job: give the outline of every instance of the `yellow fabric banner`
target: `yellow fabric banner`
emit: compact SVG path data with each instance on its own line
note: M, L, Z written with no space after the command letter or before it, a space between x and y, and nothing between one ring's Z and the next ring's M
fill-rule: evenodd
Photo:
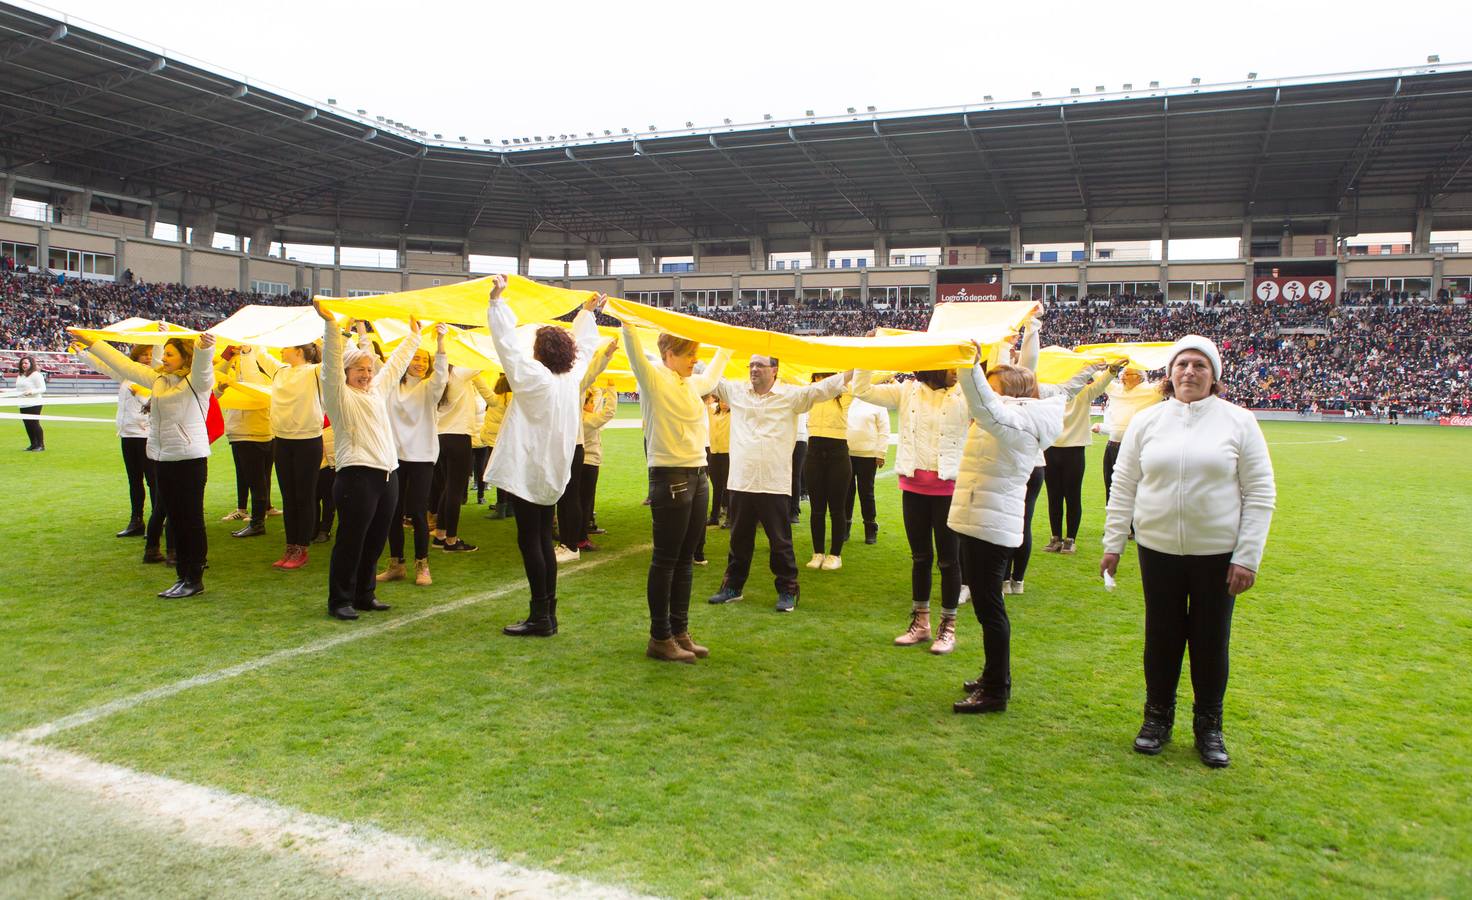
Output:
M1143 371L1147 371L1164 368L1169 362L1169 349L1174 346L1174 342L1122 342L1114 343L1082 345L1076 348L1076 352L1101 360L1108 361L1124 358L1129 360L1128 367Z
M260 305L247 305L207 330L222 343L236 345L257 345L272 348L283 348L309 344L322 339L323 321L310 306L283 307Z
M346 299L327 297L317 297L328 310L363 319L397 318L406 319L412 316L426 322L446 322L461 326L485 328L492 278L488 276L464 282L410 291ZM594 294L587 291L573 291L541 284L517 275L510 275L504 296L522 323L548 321L568 313Z
M253 410L269 408L271 400L271 385L233 382L216 398L221 410Z
M1020 330L1021 325L1034 315L1038 308L1036 301L979 301L975 302L949 302L936 304L926 331L931 334L960 333L969 339L974 333L989 336L975 338L985 343L993 343L997 338L990 338L998 324L1005 327L1003 334Z
M93 342L101 340L115 343L142 344L160 346L173 338L194 338L200 333L162 320L150 320L132 317L100 329L67 328L69 333ZM159 326L165 326L162 331Z

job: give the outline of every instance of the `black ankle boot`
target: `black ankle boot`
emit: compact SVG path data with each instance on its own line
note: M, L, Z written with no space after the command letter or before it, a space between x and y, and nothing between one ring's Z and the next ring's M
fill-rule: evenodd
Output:
M556 634L556 627L549 615L549 602L545 600L531 600L529 617L517 623L503 628L503 634L515 637L547 637Z
M1175 710L1174 706L1159 705L1146 702L1144 709L1144 721L1133 743L1133 748L1136 752L1148 755L1156 755L1162 752L1164 746L1171 738Z
M552 634L556 634L558 630L557 608L558 598L555 596L548 601L548 619L550 623Z
M873 545L877 543L878 524L874 523L865 523L865 545Z
M1222 716L1220 712L1212 714L1196 713L1194 717L1194 728L1196 748L1203 764L1213 768L1223 768L1228 766L1230 762L1221 729L1222 725Z
M139 536L143 536L145 532L144 524L141 519L135 518L130 520L127 526L122 530L116 533L115 537L122 538L126 538Z

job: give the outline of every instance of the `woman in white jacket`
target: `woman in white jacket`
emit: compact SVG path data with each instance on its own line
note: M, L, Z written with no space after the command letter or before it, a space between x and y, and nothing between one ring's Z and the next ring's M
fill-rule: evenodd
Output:
M940 631L931 649L945 652L954 647L955 616L958 607L961 583L956 536L946 524L965 439L968 419L966 400L958 386L956 370L916 371L914 380L899 383L872 385L872 372L858 372L852 392L857 399L899 411L899 441L895 466L902 492L902 513L912 559L912 611L909 627L893 642L899 646L910 646L933 640L929 614L933 563L941 573L942 614Z
M847 437L852 475L848 487L845 505L847 528L850 533L856 498L859 502L864 525L864 543L871 546L877 542L878 526L874 487L877 470L885 461L888 453L890 421L888 412L875 405L856 399L849 408Z
M321 358L317 346L313 343L283 348L279 364L267 353L256 354L256 362L273 381L270 413L275 471L281 496L286 548L284 555L272 565L285 570L301 568L307 561L307 549L314 536L316 525L316 483L323 457L322 433L324 415Z
M436 514L433 544L448 552L474 552L478 547L460 539L458 532L461 509L466 499L472 466L472 433L477 431L476 393L489 403L494 397L491 388L482 377L480 371L453 367L448 370L448 376L436 398L435 417L438 445L438 453L430 496L431 506Z
M82 341L99 368L119 380L150 388L150 425L146 454L156 462L158 488L174 534L177 583L157 595L171 600L203 594L202 574L207 553L203 503L210 451L206 423L207 409L214 382L213 334L200 334L197 344L176 337L168 340L161 353L162 366L157 370L132 360L104 342Z
M147 456L146 448L149 431L149 398L143 388L136 384L119 383L115 423L129 485L130 517L127 527L115 535L120 538L152 535L152 540L145 543L155 547L164 519L161 501L156 492L156 474ZM145 366L152 366L153 345L139 343L132 346L129 353L130 360ZM145 489L154 506L147 528L144 522L143 513ZM78 357L87 362L95 358L89 354L79 352ZM153 518L158 518L158 530L153 527Z
M1231 621L1235 597L1253 586L1266 542L1276 497L1273 469L1261 428L1252 414L1218 397L1222 362L1213 341L1190 334L1175 344L1162 388L1167 400L1136 414L1122 441L1107 510L1101 573L1114 577L1133 521L1145 604L1144 669L1147 695L1143 724L1134 742L1135 751L1154 755L1170 738L1183 653L1190 647L1196 749L1205 765L1222 768L1230 763L1221 732Z
M433 359L424 348L416 349L404 374L389 395L388 411L396 447L398 487L395 514L387 535L390 557L388 567L376 577L380 583L407 578L403 526L406 517L411 521L413 533L416 586L432 585L428 562L430 543L428 516L432 480L440 445L436 430L436 408L448 381L448 360L444 342L447 329L440 323L435 329L437 345Z
M16 384L12 394L33 399L39 402L45 391L45 383L44 376L37 368L33 357L27 355L21 357L17 365ZM23 418L23 424L29 442L26 452L37 452L44 451L44 432L39 419L42 409L41 405L21 406L18 411Z
M1060 395L1040 400L1035 374L1023 367L1004 365L985 373L980 365L980 345L975 365L963 375L962 385L972 418L947 524L960 535L960 550L975 612L983 632L984 666L979 679L964 686L969 696L953 705L955 713L979 713L1005 710L1010 696L1010 627L1002 588L1012 551L1023 543L1027 488L1038 452L1056 439L1063 427L1065 399Z

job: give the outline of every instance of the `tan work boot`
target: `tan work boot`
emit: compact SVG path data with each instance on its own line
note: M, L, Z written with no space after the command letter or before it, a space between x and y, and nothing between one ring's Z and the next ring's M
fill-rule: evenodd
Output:
M938 635L930 647L928 652L938 655L950 654L954 649L956 644L956 619L954 615L948 616L942 615Z
M646 656L653 659L664 661L687 663L691 664L695 663L697 657L694 653L684 649L672 638L658 640L651 637L646 650Z
M693 654L698 658L707 658L709 654L708 648L695 643L688 632L673 635L672 640L682 649Z
M930 624L930 613L928 609L917 609L912 611L912 617L908 628L905 633L894 639L894 645L899 646L910 646L933 639Z
M1059 536L1053 536L1051 540L1042 548L1043 552L1054 553L1060 552L1063 546L1063 539Z
M433 583L430 573L427 558L415 559L415 584L418 586L428 586Z
M385 571L378 574L375 580L380 583L402 580L406 577L405 561L401 558L390 558L388 566Z

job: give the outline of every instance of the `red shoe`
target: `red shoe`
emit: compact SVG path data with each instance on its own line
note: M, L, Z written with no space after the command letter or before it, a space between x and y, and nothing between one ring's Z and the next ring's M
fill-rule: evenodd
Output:
M284 552L283 557L272 563L272 567L279 568L283 567L286 562L292 558L294 549L294 545L287 545Z
M580 551L586 551L595 552L600 549L598 546L589 540L583 540L577 545L576 549Z
M306 548L301 546L297 546L293 555L291 555L282 563L281 568L284 570L292 570L300 568L306 564L308 557Z

